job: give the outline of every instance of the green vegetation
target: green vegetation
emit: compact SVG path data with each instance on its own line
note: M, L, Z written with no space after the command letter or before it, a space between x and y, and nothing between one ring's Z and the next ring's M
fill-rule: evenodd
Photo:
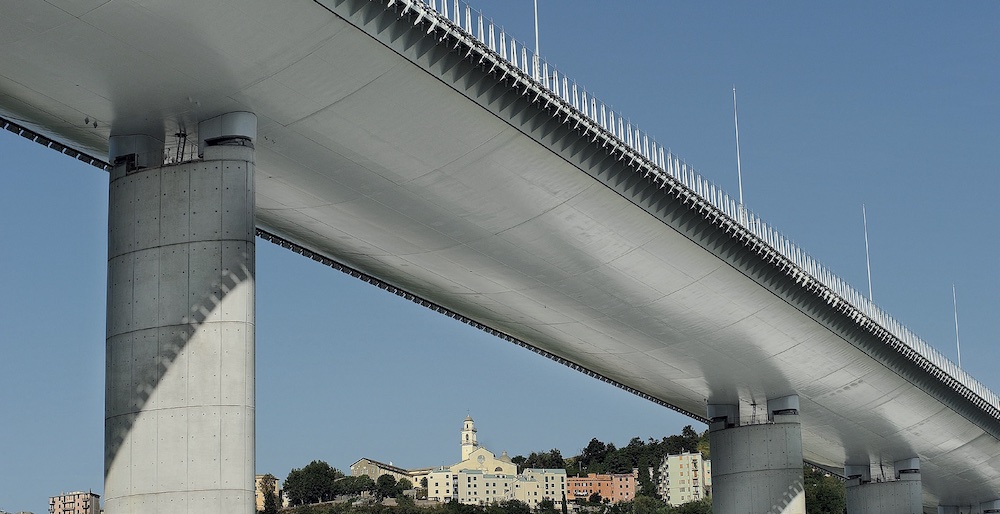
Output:
M640 468L640 485L647 488L644 492L650 493L649 486L657 482L659 465L665 455L708 450L708 431L700 434L689 425L683 428L681 434L664 437L660 440L649 438L646 442L637 437L632 438L626 446L619 449L612 443L605 443L595 438L590 441L586 447L581 450L581 454L564 461L567 474L572 476L590 473L629 473L635 468ZM653 467L653 476L649 476L648 468ZM643 468L647 471L645 479L642 475Z
M283 491L292 506L311 504L331 501L341 495L359 495L366 491L371 492L376 490L376 484L369 476L347 477L339 470L322 461L317 460L300 469L291 469L285 481Z
M807 514L842 514L846 513L845 483L838 478L810 466L806 465L803 471L803 480L806 498L806 506Z
M659 499L654 497L644 496L637 496L634 500L607 506L603 512L606 514L711 514L711 498L708 498L674 507Z

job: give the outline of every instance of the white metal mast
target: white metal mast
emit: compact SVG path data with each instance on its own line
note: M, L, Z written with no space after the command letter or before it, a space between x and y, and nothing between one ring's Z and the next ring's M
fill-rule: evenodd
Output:
M539 40L538 17L538 13L537 9L538 1L534 0L534 21L535 37L534 60L533 65L534 77L537 81L539 77L539 61L540 57L539 50Z
M743 192L742 181L741 166L739 142L738 122L736 89L734 84L733 88L734 110L735 138L736 138L737 163L739 187L739 203L742 209L743 201Z
M863 203L863 210L864 232L865 238L866 256L866 260L868 280L869 296L869 300L873 302L872 288L871 271L870 262L869 241L868 237L867 224L866 209Z
M958 364L961 368L961 354L959 332L959 326L957 306L957 297L956 288L953 283L953 294L954 316L955 321L956 343L958 355Z

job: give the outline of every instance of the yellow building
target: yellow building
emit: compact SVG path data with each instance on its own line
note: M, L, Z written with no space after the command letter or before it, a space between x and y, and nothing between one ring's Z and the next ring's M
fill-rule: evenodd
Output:
M265 500L262 485L261 487L262 481L266 475L255 475L255 487L256 509L258 511L264 511L264 502ZM275 477L274 484L274 494L279 507L282 507L283 500L282 499L280 485L280 480Z
M476 470L496 474L517 475L517 468L505 451L499 457L484 447L479 446L477 439L477 432L472 418L468 416L464 419L461 437L461 461L449 467L450 471L454 473L464 470Z
M711 495L711 462L702 458L699 452L691 453L685 452L681 454L666 456L662 462L659 469L660 473L657 491L668 504L675 506L704 498Z

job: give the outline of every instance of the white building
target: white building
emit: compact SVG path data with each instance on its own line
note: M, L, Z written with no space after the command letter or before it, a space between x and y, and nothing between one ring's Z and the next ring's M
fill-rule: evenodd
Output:
M434 469L428 475L427 499L444 503L453 500L466 504L487 505L491 503L515 499L534 507L544 499L561 502L566 491L566 470L529 469L518 475L516 466L504 451L499 457L477 443L477 434L472 417L467 417L464 421L461 436L461 449L462 461L455 464Z
M524 502L533 509L543 500L552 500L556 505L560 505L566 494L567 477L565 469L525 469L522 474L517 476L514 482L514 499Z
M428 476L427 497L428 500L445 503L458 498L458 474L451 471L450 468L443 467L431 471Z
M702 458L699 452L690 453L686 452L680 454L666 456L661 463L659 470L659 482L657 486L657 491L661 498L669 504L675 506L704 498L711 495L711 462Z
M478 470L461 470L457 476L457 483L458 499L459 503L486 505L514 498L512 484L516 477L508 474L485 473Z

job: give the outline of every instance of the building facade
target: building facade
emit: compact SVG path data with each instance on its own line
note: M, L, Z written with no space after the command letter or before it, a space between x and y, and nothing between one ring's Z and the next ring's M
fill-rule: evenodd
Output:
M636 491L636 483L635 474L631 473L623 474L595 474L591 473L584 477L567 477L567 499L587 500L596 493L604 501L614 504L634 499Z
M472 418L467 416L463 422L463 427L461 435L461 461L448 467L454 473L464 470L477 470L486 473L512 475L517 475L517 468L505 451L498 457L492 452L478 444L477 437L477 431Z
M467 417L463 422L461 434L461 461L450 466L442 466L427 473L428 482L427 491L428 500L442 502L457 501L464 504L486 505L507 500L519 500L534 508L542 501L547 499L557 503L561 502L566 492L566 470L538 469L528 469L519 475L516 466L505 451L499 456L478 444L476 429L472 417Z
M91 492L69 492L56 496L50 497L49 508L49 514L101 514L100 501L100 496Z
M462 470L457 475L457 500L464 504L485 505L506 500L513 498L513 482L516 477L508 474L498 474L485 472L478 470Z
M451 469L447 467L442 467L431 471L428 475L427 498L429 500L445 503L458 498L458 473L452 473Z
M514 484L513 499L524 502L534 510L543 500L552 500L558 507L564 498L569 500L566 489L567 477L565 469L529 469L524 470L521 474L515 477Z
M394 477L397 482L403 479L408 479L415 487L419 485L413 483L413 476L410 471L402 468L370 459L362 458L351 465L350 470L352 476L361 476L366 475L370 477L373 481L377 481L380 476L385 475L390 475Z
M661 498L669 504L675 506L702 499L711 495L711 461L702 458L699 452L690 453L686 452L680 454L666 456L661 463L659 470L659 481L657 485L657 491Z
M264 491L262 484L263 478L269 475L255 475L255 487L256 509L258 511L263 511L265 502ZM282 492L280 486L280 480L275 477L273 489L278 508L286 506L282 496Z

